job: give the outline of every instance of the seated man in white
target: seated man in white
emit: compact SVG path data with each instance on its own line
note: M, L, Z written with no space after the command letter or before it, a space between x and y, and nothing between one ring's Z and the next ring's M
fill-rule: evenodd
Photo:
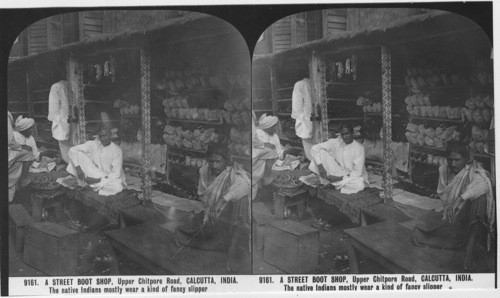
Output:
M122 168L123 160L122 149L111 141L111 131L107 128L102 128L99 133L98 139L79 145L70 148L69 155L70 162L67 168L68 172L86 181L96 191L98 191L99 195L108 196L116 194L123 190L123 185L125 178Z
M312 159L309 168L312 171L329 180L336 189L345 194L349 194L356 193L364 189L365 185L368 185L368 178L365 166L365 156L364 147L353 138L353 127L348 124L342 124L340 132L340 137L335 138L319 144L312 146L311 151Z

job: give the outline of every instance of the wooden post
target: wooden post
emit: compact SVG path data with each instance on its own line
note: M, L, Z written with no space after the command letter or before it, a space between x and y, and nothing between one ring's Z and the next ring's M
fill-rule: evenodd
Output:
M273 115L276 116L278 115L278 105L279 95L277 89L278 87L276 73L275 67L276 67L273 61L271 61L269 68L270 73L271 93L271 98Z
M383 108L382 112L383 124L383 145L384 167L383 179L384 195L384 203L389 204L392 200L392 185L393 155L391 147L392 139L392 109L391 86L391 50L385 46L381 46L382 78L382 102Z
M151 177L151 107L150 100L151 102L150 93L150 54L148 49L141 49L140 52L141 92L141 111L142 141L142 147L143 155L142 159L143 163L143 202L151 199L152 184Z
M86 133L85 110L85 101L84 94L83 73L83 66L81 61L77 61L75 66L76 74L76 90L75 94L76 98L75 99L77 107L78 113L79 144L82 144L86 142Z
M26 96L28 109L28 113L29 117L33 118L33 113L34 115L33 108L33 102L31 94L31 83L32 79L31 77L31 73L28 69L26 72Z
M324 58L314 53L312 53L310 57L310 61L309 65L311 78L311 85L313 96L313 109L317 106L319 106L321 111L320 120L320 134L317 140L316 139L313 141L319 142L323 142L329 140L328 123L328 102L326 94L326 66ZM317 110L314 110L312 114L316 114ZM313 139L315 138L313 135Z

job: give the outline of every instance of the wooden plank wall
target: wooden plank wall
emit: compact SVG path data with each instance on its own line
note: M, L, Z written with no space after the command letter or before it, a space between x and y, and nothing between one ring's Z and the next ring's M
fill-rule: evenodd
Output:
M324 33L325 37L333 33L341 31L345 31L347 28L347 9L328 9L330 10L325 10L323 23L324 27Z
M86 11L80 13L80 40L96 35L104 33L103 26L103 11Z
M46 51L48 49L47 40L48 36L47 27L48 19L42 19L29 27L28 38L28 55L36 54L42 52Z
M291 48L292 44L292 30L291 21L292 17L288 16L280 20L273 25L273 52L282 51Z

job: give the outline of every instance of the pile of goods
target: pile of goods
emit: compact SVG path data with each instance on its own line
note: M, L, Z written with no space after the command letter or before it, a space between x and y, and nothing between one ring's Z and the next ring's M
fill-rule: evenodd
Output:
M453 140L456 141L462 141L462 134L458 131L456 126L449 126L441 125L434 128L423 124L417 125L413 123L408 123L405 134L409 142L413 144L422 146L426 146L438 149L446 149L446 142Z
M98 84L113 83L116 81L117 71L116 72L117 66L117 62L114 56L110 56L106 59L105 59L99 63L91 64L87 65L84 69L83 74L83 84Z
M494 101L493 97L489 95L483 96L475 96L468 99L465 104L466 108L463 109L465 117L469 122L473 122L478 124L489 123L493 116L494 108Z
M297 190L301 187L304 183L301 181L296 177L290 174L284 173L280 175L273 181L274 185L278 187L282 190L289 192Z
M475 124L472 128L471 133L471 141L469 144L470 151L474 153L483 154L486 152L489 152L488 144L489 136L489 130L487 129L481 129L477 126Z
M191 68L193 69L177 70L166 70L161 81L162 82L157 82L154 87L157 89L169 89L171 92L182 93L197 89L208 89L213 88L217 89L238 88L242 88L249 87L250 82L250 78L247 73L243 72L239 73L233 73L219 74L215 75L211 74L207 68Z
M174 155L169 157L169 161L171 164L178 165L189 166L199 168L200 168L208 163L205 159L201 158L194 157L181 155Z
M113 107L116 108L120 108L120 114L123 115L130 115L134 116L142 114L141 113L140 105L130 105L127 101L118 99L117 98L114 102Z
M442 106L431 106L431 102L427 94L419 93L412 95L405 98L406 108L408 112L411 116L446 119L461 119L462 115L460 107Z
M49 175L37 175L32 181L30 185L32 187L35 189L42 190L54 190L60 187L61 185L57 182L56 181L57 178Z
M412 152L410 156L411 161L430 165L438 165L440 166L447 163L447 161L446 157L433 155L434 154L428 154L422 153Z
M240 156L250 156L251 142L251 136L250 131L242 131L237 129L233 127L230 131L230 141L228 147L230 154Z
M233 124L239 126L245 125L249 125L251 120L251 115L250 111L251 101L249 97L244 98L229 100L224 103L224 110L221 111L222 117L225 123L229 124Z
M376 103L365 105L363 107L363 112L368 113L374 113L381 114L382 112L382 103L378 102L380 103Z
M201 127L194 130L194 131L187 129L183 129L182 126L175 127L170 125L166 125L164 131L163 138L166 144L173 147L190 149L195 150L207 150L209 143L212 142L218 143L219 139L219 134L217 134L213 128L206 129Z
M239 125L246 125L250 123L251 115L249 109L250 103L250 99L246 98L242 100L229 100L225 102L224 109L215 109L191 107L193 105L189 103L187 96L176 95L165 98L162 102L165 108L164 111L168 119L181 119L223 123Z
M349 56L345 61L332 61L328 64L328 68L327 72L329 76L330 81L356 81L358 73L358 60L356 55Z
M479 85L485 85L493 82L493 77L492 72L479 67L475 70L471 71L467 74L464 72L453 72L443 67L429 66L427 67L421 67L408 69L405 78L405 84L413 90L419 90L427 88L450 86Z

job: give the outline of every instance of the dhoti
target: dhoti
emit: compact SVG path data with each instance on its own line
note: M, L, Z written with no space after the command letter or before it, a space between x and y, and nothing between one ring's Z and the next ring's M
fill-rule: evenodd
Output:
M312 158L309 168L313 173L319 174L318 164L321 164L329 176L345 177L340 181L330 183L338 190L344 194L349 194L356 193L363 190L365 186L365 180L362 176L356 177L348 176L349 173L338 163L336 159L325 150L321 150L319 159Z
M100 170L86 154L82 152L76 152L79 165L86 177L97 179L101 179L101 182L95 184L89 185L95 190L93 191L98 191L99 195L107 196L114 195L122 191L123 189L122 178L106 178L107 174ZM71 160L68 164L67 170L71 175L77 176L77 172Z

